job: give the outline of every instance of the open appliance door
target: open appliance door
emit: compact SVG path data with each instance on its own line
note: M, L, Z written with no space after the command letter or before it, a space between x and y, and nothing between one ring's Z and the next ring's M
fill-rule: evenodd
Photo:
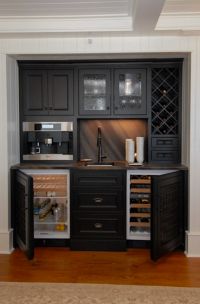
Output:
M24 173L19 170L16 171L15 188L15 194L16 192L15 201L15 215L16 241L20 249L24 251L28 259L33 259L34 255L34 231L33 208L33 181L32 177Z
M183 244L183 235L184 223L183 212L184 208L183 191L183 171L175 171L177 172L163 174L157 176L153 176L152 181L152 194L153 200L152 204L151 221L151 259L155 261L165 254L169 252L174 250Z

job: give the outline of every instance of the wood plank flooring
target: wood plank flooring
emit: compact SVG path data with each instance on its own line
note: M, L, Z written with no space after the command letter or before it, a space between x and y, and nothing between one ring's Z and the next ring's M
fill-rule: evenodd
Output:
M22 252L17 249L10 255L0 255L0 281L15 281L38 282L55 282L88 283L128 284L151 285L195 287L200 287L200 258L187 258L182 251L176 251L161 259L156 263L150 260L148 249L130 249L125 252L104 252L82 251L72 251L67 248L55 248L37 247L35 250L35 257L33 261L28 261Z

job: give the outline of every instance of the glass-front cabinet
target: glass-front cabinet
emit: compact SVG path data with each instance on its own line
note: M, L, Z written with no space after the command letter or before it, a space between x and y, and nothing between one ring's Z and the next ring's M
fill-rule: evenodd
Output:
M146 88L146 69L115 69L114 74L114 114L124 114L130 115L134 114L143 115L147 114Z
M81 69L79 72L79 115L92 115L94 114L99 115L105 115L110 114L110 71L103 69Z

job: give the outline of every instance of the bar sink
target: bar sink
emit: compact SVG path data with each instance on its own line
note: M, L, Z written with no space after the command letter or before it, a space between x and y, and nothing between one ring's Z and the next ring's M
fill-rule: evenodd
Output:
M89 163L85 164L85 166L90 167L95 166L96 167L97 166L102 167L106 166L104 167L110 166L114 166L115 165L114 162L104 162L100 163L96 162L97 163Z

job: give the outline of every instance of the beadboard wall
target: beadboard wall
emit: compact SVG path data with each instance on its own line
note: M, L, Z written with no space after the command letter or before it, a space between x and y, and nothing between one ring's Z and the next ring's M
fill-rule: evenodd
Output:
M90 37L49 38L18 38L0 39L0 143L0 212L0 253L8 253L12 251L12 230L10 224L10 200L9 169L12 164L19 162L19 155L18 94L18 77L16 59L76 59L85 58L89 59L102 58L108 59L115 58L146 58L163 56L164 57L181 57L181 53L185 58L183 80L183 117L182 134L183 138L182 147L182 163L188 165L190 173L189 186L189 228L186 234L186 241L187 245L186 252L187 256L200 256L200 222L199 220L200 208L199 200L200 196L200 189L199 185L200 175L200 160L199 156L200 146L200 121L199 117L200 109L200 104L199 100L200 94L200 37L184 37L179 36L165 37L134 37L120 36Z

